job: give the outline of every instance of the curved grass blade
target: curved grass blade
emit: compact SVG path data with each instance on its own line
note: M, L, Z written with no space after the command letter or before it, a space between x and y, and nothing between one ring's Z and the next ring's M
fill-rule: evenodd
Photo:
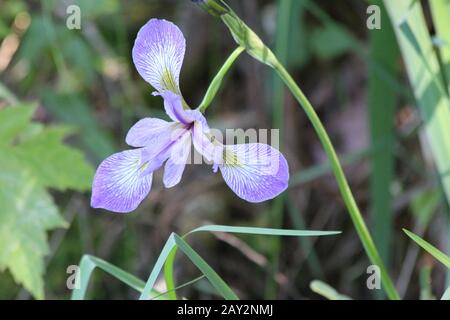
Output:
M448 12L450 12L450 1L446 0L434 0L430 2L430 7L435 28L436 28L437 36L441 39L442 45L438 49L440 53L441 62L442 62L441 66L444 80L447 88L447 93L450 93L450 29L450 20L448 17Z
M178 286L174 289L175 291L193 284L205 278L206 276L204 275L202 275L189 281ZM155 300L161 297L165 296L170 293L170 291L166 291L162 293L161 294L156 296L149 300Z
M450 269L450 258L438 249L432 245L415 234L405 229L402 230L413 240L431 255L446 266L446 267Z
M416 100L424 121L424 125L430 147L448 203L450 203L450 161L450 128L448 124L450 120L450 102L446 93L446 89L442 81L439 63L435 53L422 8L419 1L411 5L410 1L406 0L389 1L383 0L391 19L401 50L410 82L412 86Z
M139 299L143 300L151 298L152 289L160 272L169 256L181 244L180 248L197 267L201 270L211 283L225 299L238 299L238 298L231 289L205 261L188 245L184 241L180 241L181 238L173 232L169 237L160 255L157 260L147 281ZM170 298L174 288L167 286L169 293Z
M377 69L377 64L383 67L390 76L395 79L397 70L397 63L399 56L399 51L393 29L389 20L385 18L382 28L376 32L370 32L369 74L368 107L371 144L374 151L371 155L371 164L372 168L370 177L371 209L374 219L374 240L380 252L381 257L389 267L390 257L390 247L393 231L393 220L392 197L390 186L394 175L394 147L395 143L394 124L394 114L397 101L397 93L391 85L383 79ZM382 0L374 0L373 3L379 6L383 17L387 16Z
M175 234L174 235L174 240L177 245L185 254L202 272L208 279L217 291L227 300L239 300L238 296L234 293L231 289L220 277L206 262L206 261L197 254L182 238Z
M198 232L219 232L230 233L247 234L260 235L283 236L295 236L299 237L306 236L322 236L335 235L341 233L340 231L325 231L303 230L281 229L250 227L240 227L220 225L206 225L194 229L184 235L183 238L184 238L191 234ZM164 268L164 275L169 293L169 299L176 300L176 295L174 290L175 284L173 274L173 269L176 253L176 247L173 246L172 252L164 253L166 261Z
M326 283L318 280L315 280L310 283L310 289L314 292L324 297L329 300L351 300L351 298L345 295L343 295L336 291L336 290Z
M229 233L248 234L259 235L282 236L319 236L336 235L341 233L341 231L331 231L309 230L280 229L265 228L253 227L240 227L221 225L208 225L199 227L191 231L186 234L187 235L198 232L222 232Z
M145 284L142 280L127 272L99 258L89 255L84 255L81 260L79 266L79 270L77 274L78 279L76 280L79 284L78 288L77 288L72 291L71 300L81 300L85 299L87 289L92 273L95 269L95 268L99 268L121 281L128 285L139 292L143 291ZM152 295L160 294L154 290L153 290Z

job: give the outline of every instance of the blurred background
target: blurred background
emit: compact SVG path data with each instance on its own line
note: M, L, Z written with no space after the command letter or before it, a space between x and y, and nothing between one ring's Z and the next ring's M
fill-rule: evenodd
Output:
M108 155L127 148L124 139L129 128L142 117L165 117L161 98L151 96L152 89L137 73L131 59L131 51L137 31L152 17L164 18L177 24L186 37L187 49L180 81L184 97L192 107L200 102L212 78L236 45L222 22L204 12L189 0L90 0L68 1L0 0L0 113L11 106L34 105L29 130L39 126L40 134L63 128L65 132L59 145L65 164L42 151L33 154L34 162L47 162L57 176L54 183L44 177L38 188L67 222L42 224L39 228L39 239L34 239L33 219L40 220L39 216L19 211L20 197L13 201L7 195L21 168L4 159L8 149L0 149L0 164L9 163L0 169L0 217L0 299L29 299L41 296L43 287L46 299L67 299L71 292L66 288L67 266L78 264L83 254L92 254L146 280L170 232L182 234L204 223L298 229L343 230L340 236L316 238L284 238L222 234L197 234L187 240L242 298L321 299L309 287L311 280L320 279L341 293L357 299L383 298L379 291L366 288L368 260L347 212L317 136L301 108L271 70L244 54L240 56L207 113L209 124L216 128L280 128L282 133L281 147L289 162L291 176L289 189L280 199L259 204L251 204L237 198L228 188L219 174L212 174L209 166L187 166L181 183L169 190L162 187L162 170L157 172L150 195L134 213L116 214L90 208L90 185L94 168ZM366 25L368 1L280 0L228 0L229 4L240 16L276 53L316 108L343 162L352 190L401 294L408 298L428 298L441 293L445 287L446 269L414 245L400 229L409 228L444 250L449 242L448 208L442 194L428 145L395 39L384 11L381 16L383 40L375 40ZM96 271L87 297L94 299L135 299L138 293L101 271ZM200 272L180 253L174 265L178 285L197 277ZM179 290L180 295L202 299L217 298L206 279ZM81 29L70 30L66 25L67 9L73 3L81 8ZM17 147L37 145L33 140L16 131ZM22 224L30 227L20 229L21 242L12 249L13 229ZM22 220L15 220L5 212L15 207ZM12 123L6 118L0 117L0 124ZM44 247L32 249L37 242ZM57 183L62 176L67 183ZM27 290L17 283L26 283Z

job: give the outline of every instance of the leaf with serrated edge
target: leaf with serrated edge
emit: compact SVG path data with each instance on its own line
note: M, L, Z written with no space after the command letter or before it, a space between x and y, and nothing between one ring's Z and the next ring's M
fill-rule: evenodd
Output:
M44 257L49 251L47 240L47 231L60 227L67 227L51 197L46 190L47 187L59 190L71 189L80 190L88 190L92 179L93 170L79 151L64 144L63 139L72 131L64 127L45 127L41 124L30 122L35 109L33 105L25 105L6 108L0 111L0 267L0 272L9 269L15 281L25 287L36 298L40 299L44 298L44 285L43 281L44 267Z

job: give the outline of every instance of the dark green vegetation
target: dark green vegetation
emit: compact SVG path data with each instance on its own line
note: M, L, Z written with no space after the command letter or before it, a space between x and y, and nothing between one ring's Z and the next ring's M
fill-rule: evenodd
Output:
M66 28L66 4L62 1L3 1L0 16L0 265L0 298L30 298L29 294L16 283L22 284L37 298L56 298L67 299L71 292L66 288L67 266L78 264L83 254L92 254L83 259L86 270L96 266L107 272L95 271L86 298L138 298L168 238L183 252L175 257L173 271L166 267L166 282L175 279L177 297L204 298L222 297L299 299L324 297L331 298L371 298L384 296L366 288L367 268L370 263L346 211L325 154L308 119L284 85L270 69L242 53L226 78L207 112L210 123L217 128L281 128L283 149L291 167L291 187L284 195L271 202L255 205L239 200L226 187L220 177L211 175L207 166L188 166L181 184L169 190L161 188L161 176L157 176L150 196L134 213L123 215L89 209L89 192L93 169L106 156L124 148L124 135L135 121L146 116L163 116L162 101L151 96L151 89L138 75L131 61L131 48L138 29L152 16L175 21L187 38L187 53L181 77L184 96L191 106L199 105L213 77L236 45L225 26L187 0L159 1L80 0L81 31ZM379 1L340 0L336 1L291 0L267 1L229 1L230 6L272 49L313 104L339 154L354 195L401 298L440 298L448 285L446 280L450 223L448 214L450 150L449 101L450 28L444 12L450 12L450 0L392 1L381 12L381 30L366 29L368 3L383 4ZM184 234L203 224L294 229L290 236L302 229L343 230L343 234L324 237L274 237L236 234L231 231L195 234L183 239L174 234ZM161 277L153 291L147 288L146 295L173 298L176 291L165 293ZM401 228L412 230L407 236Z

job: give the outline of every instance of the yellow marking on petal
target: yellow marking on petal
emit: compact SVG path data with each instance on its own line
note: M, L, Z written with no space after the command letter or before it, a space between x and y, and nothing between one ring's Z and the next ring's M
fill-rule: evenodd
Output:
M228 166L241 166L243 165L236 154L236 153L233 152L226 148L224 148L223 153L224 164Z
M166 68L163 73L161 79L162 87L167 90L171 91L175 93L179 93L179 89L173 76L171 72Z
M148 162L146 162L140 166L139 169L140 171L144 171L148 166Z

